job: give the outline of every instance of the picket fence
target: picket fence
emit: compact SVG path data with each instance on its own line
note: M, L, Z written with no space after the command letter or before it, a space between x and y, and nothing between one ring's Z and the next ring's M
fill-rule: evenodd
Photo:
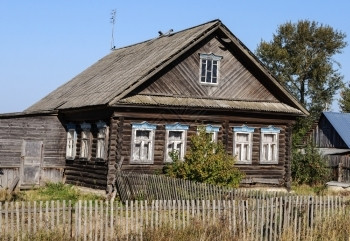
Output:
M292 228L296 240L300 240L304 237L312 235L315 222L321 218L348 212L347 202L343 197L325 196L283 196L275 197L229 200L164 200L115 202L93 201L79 201L74 204L70 201L30 202L10 202L0 203L0 239L13 240L28 240L28 236L44 231L51 232L56 235L61 234L75 240L115 240L127 237L133 240L142 240L145 230L156 229L164 225L181 229L186 227L196 220L206 225L221 222L229 228L231 232L242 240L279 240L285 229Z
M190 200L192 199L197 200L231 200L239 198L261 198L261 196L267 194L263 192L245 189L238 189L230 187L225 187L206 183L202 183L178 178L173 178L162 175L147 174L143 174L130 172L118 171L116 175L116 186L118 191L118 195L122 201L131 200ZM287 194L286 193L280 192L272 192L268 194L270 197L282 196Z

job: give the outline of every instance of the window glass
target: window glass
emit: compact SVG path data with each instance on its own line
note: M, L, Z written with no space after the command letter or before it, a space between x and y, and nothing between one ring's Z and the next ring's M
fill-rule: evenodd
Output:
M218 80L218 76L219 62L222 58L221 56L217 56L213 54L200 54L200 62L201 60L200 68L201 66L200 75L200 81L201 83L212 84L217 84Z

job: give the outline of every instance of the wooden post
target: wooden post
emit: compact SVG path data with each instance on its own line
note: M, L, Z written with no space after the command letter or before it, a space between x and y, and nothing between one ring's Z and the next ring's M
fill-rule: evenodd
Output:
M338 165L338 182L342 182L343 178L343 167L342 169L343 164L341 160Z

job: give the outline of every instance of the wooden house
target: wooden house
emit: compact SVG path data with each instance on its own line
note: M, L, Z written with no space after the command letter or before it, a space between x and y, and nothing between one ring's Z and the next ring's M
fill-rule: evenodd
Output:
M205 125L207 132L212 133L213 141L222 141L228 153L237 156L237 167L247 174L241 185L273 185L281 187L290 187L291 133L296 117L308 115L307 111L278 81L227 27L219 19L178 32L162 35L150 40L115 50L20 114L0 116L0 144L7 147L0 149L0 168L15 176L21 174L20 184L32 185L39 184L41 180L52 177L62 177L68 183L112 191L117 168L130 171L153 173L162 169L165 163L171 162L168 152L178 150L182 159L190 142L189 137L196 134L198 126ZM10 174L4 182L10 183Z
M310 137L312 140L315 146L320 152L323 155L327 158L330 167L333 171L333 180L343 181L350 182L350 177L348 173L350 172L350 128L349 130L350 122L350 113L323 112L318 122L312 129L310 133Z

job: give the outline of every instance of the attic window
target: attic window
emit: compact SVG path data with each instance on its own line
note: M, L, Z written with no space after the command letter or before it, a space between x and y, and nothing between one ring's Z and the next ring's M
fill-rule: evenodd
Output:
M223 57L212 54L200 54L200 83L205 84L218 84L219 75L219 71L220 61Z

